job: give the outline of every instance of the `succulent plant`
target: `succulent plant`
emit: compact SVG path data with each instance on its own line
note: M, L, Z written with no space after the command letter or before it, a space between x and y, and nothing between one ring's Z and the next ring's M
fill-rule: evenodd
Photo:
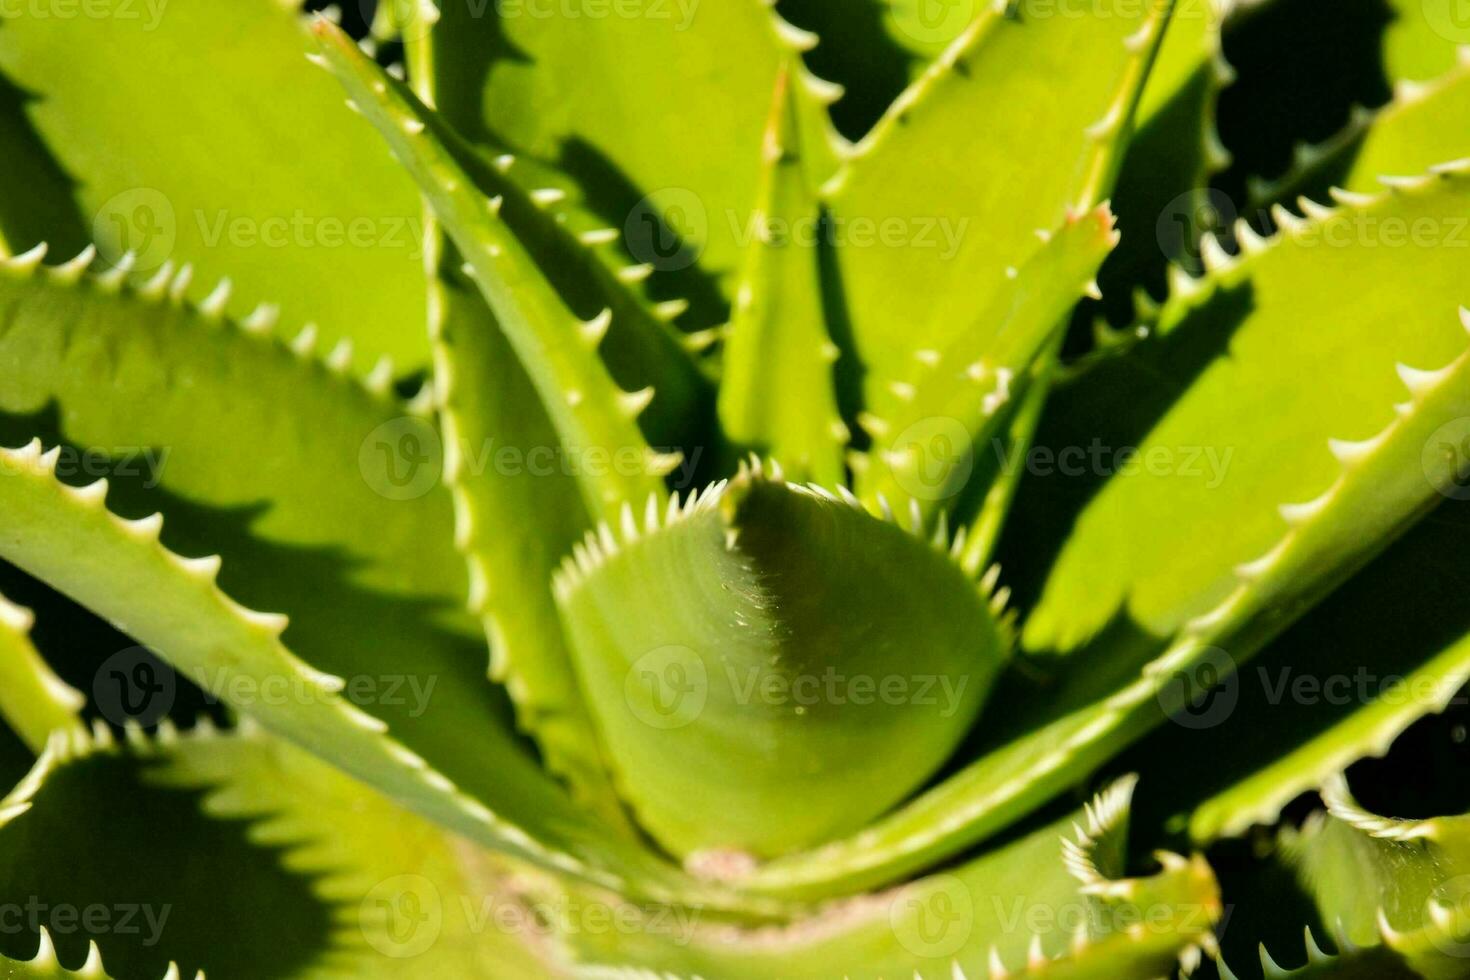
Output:
M897 978L1470 977L1470 845L1458 706L1470 673L1470 311L1470 36L1449 0L1319 6L1300 0L1011 0L990 4L780 0L384 0L342 17L272 0L32 0L0 7L0 516L0 776L16 786L0 800L0 976ZM1332 27L1372 65L1291 83L1301 31ZM1340 110L1347 128L1283 162L1284 142Z

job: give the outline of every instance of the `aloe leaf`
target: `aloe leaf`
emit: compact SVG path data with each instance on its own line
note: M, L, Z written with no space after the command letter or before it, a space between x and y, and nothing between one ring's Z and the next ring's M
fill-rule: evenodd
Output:
M513 352L477 292L448 281L436 283L435 341L441 348L435 375L445 434L456 450L447 458L446 477L454 491L458 516L456 538L470 570L469 607L481 618L490 648L489 676L504 685L516 708L518 725L536 739L549 769L566 779L574 796L598 812L611 827L627 823L608 779L571 663L549 585L551 573L590 523L574 477L563 471L551 451L558 440Z
M245 604L290 614L290 645L318 667L353 679L352 696L387 722L419 753L436 757L456 781L480 794L504 783L501 755L519 758L524 749L505 733L504 702L484 680L484 650L477 624L461 611L466 595L464 564L454 550L451 503L442 486L442 439L431 422L386 392L386 374L366 386L344 375L341 363L309 359L310 331L291 349L260 333L262 317L237 326L209 302L199 308L171 294L167 276L134 290L110 273L87 275L86 254L63 266L41 267L33 254L0 267L0 296L8 313L0 345L0 404L7 443L39 435L65 447L57 465L73 484L107 473L112 480L114 506L125 516L142 518L167 509L166 543L176 552L198 558L223 555L222 583ZM496 742L475 755L461 752L463 728L485 729ZM213 670L203 687L217 697L224 676Z
M0 945L6 955L46 962L53 939L56 959L82 973L104 961L117 976L163 976L174 959L190 977L205 963L217 977L289 975L321 953L333 931L329 910L313 897L309 882L280 868L275 845L253 846L240 822L210 821L197 811L197 796L191 793L151 791L139 785L139 764L120 751L105 725L93 731L57 731L32 770L0 804L0 897L23 913L12 916ZM222 890L200 865L229 870L230 886ZM277 916L267 928L252 927L263 908ZM50 938L40 938L39 927L50 927ZM128 806L107 805L125 798Z
M1139 446L1135 462L1199 446L1234 448L1222 485L1205 488L1206 478L1132 465L1099 490L1065 543L1041 606L1026 624L1025 643L1069 649L1096 635L1096 643L1071 655L1060 678L1040 685L1019 676L1004 696L1010 710L970 766L854 838L765 865L747 885L782 892L875 884L993 833L1184 706L1170 699L1181 679L1190 699L1207 676L1223 677L1428 510L1465 464L1436 448L1435 431L1468 413L1470 362L1464 330L1452 311L1461 275L1453 262L1435 266L1430 248L1380 248L1352 237L1349 228L1440 219L1452 230L1470 192L1465 177L1448 172L1311 221L1294 219L1288 232L1202 282L1190 281L1161 314L1161 338L1131 356L1151 356L1147 377L1174 401ZM1347 233L1347 242L1334 249L1332 275L1379 283L1378 297L1414 297L1374 308L1349 289L1311 291L1312 310L1302 311L1302 283L1321 271L1321 252ZM1221 328L1231 330L1229 351L1210 360L1169 362L1169 344L1220 344ZM1319 373L1304 378L1290 350L1300 343ZM1171 545L1181 526L1200 536L1186 556ZM1110 389L1147 407L1147 385ZM1129 589L1127 610L1109 584L1120 581ZM1096 567L1116 567L1120 574L1099 580ZM1394 369L1401 358L1421 367ZM1279 467L1282 452L1297 464ZM1123 611L1128 618L1102 630Z
M589 207L614 226L622 228L637 259L687 279L696 256L717 295L690 295L697 305L731 296L738 267L738 234L756 199L758 166L768 96L784 58L815 40L781 21L768 4L753 0L708 5L686 2L641 5L634 16L528 15L529 7L508 6L487 17L473 2L445 3L434 35L439 74L483 95L473 128L461 126L477 142L482 133L504 142L514 152L555 164L575 178ZM722 120L717 130L689 137L689 106L702 117ZM576 77L597 77L597 85L565 84Z
M325 52L351 95L413 169L456 248L441 255L433 323L436 347L435 373L441 399L447 452L444 471L456 494L456 540L470 560L470 606L483 620L492 648L491 676L504 681L519 709L519 721L547 751L549 764L613 825L625 822L610 787L561 635L549 586L555 564L596 517L615 514L620 501L664 493L661 475L679 464L679 454L653 452L636 420L656 395L651 388L629 393L619 389L597 352L612 318L609 310L586 322L576 317L499 214L504 198L487 198L439 138L438 119L369 61L336 29L320 21ZM467 296L458 271L441 268L450 254L477 257L467 265L485 303ZM518 460L512 473L500 473L507 450Z
M491 649L490 676L503 685L515 706L518 726L537 740L546 768L565 778L574 799L597 812L607 826L631 831L624 809L612 787L572 667L548 585L552 567L590 523L571 475L543 464L558 440L527 376L479 293L448 271L462 264L430 214L426 213L426 267L430 291L430 334L437 352L435 367L441 420L460 450L453 454L454 470L447 475L456 492L458 530L455 542L468 561L474 585L469 603L481 619ZM544 243L550 254L537 254L540 262L587 271L581 282L620 319L604 344L610 350L622 342L635 361L677 369L654 349L626 342L634 335L656 339L645 331L651 321L620 276L598 277L600 267L582 245L574 216L542 188L527 195L509 180L492 187L513 203L504 216L528 241ZM433 8L406 2L382 6L378 14L403 34L415 92L430 106L438 95L427 21ZM677 378L659 376L670 383L641 419L646 426L688 412ZM483 181L516 170L514 158L502 156L478 174ZM483 356L468 357L453 349L466 339L489 346ZM486 472L495 452L508 449L515 466L495 466L493 476ZM456 384L456 365L471 364L476 385ZM540 458L534 469L525 465L528 456ZM562 292L573 305L580 300Z
M527 758L505 743L505 733L493 724L477 730L478 752L495 768L498 779L491 789L497 812L467 794L421 756L386 734L386 724L342 697L346 680L314 670L288 650L280 639L288 624L284 616L254 612L235 603L217 586L218 559L182 559L159 543L160 517L129 521L114 516L104 505L105 481L77 489L54 479L57 451L41 455L39 442L19 451L0 451L10 478L0 482L0 501L11 522L0 540L0 555L117 624L201 684L214 682L233 706L414 810L481 844L610 887L666 901L701 903L712 909L747 909L753 914L774 911L772 904L737 899L718 889L699 886L618 837L578 809ZM250 692L274 692L285 688L290 696L251 696Z
M582 682L626 796L651 834L677 853L740 851L768 857L855 829L906 795L942 763L971 724L1008 652L1007 631L972 578L950 558L942 530L929 535L921 523L899 527L813 485L787 484L761 467L710 488L663 515L652 497L641 524L628 509L617 532L604 525L577 548L555 587Z
M1215 713L1201 712L1199 724L1171 725L1137 746L1144 773L1170 773L1163 799L1170 817L1177 815L1197 842L1244 834L1254 826L1275 824L1286 804L1361 758L1381 756L1415 720L1448 707L1470 677L1470 608L1455 578L1462 553L1470 543L1470 508L1453 499L1441 505L1368 566L1264 650L1230 687L1220 692ZM1385 605L1400 611L1390 628L1375 611ZM1209 767L1193 767L1185 760L1214 759Z
M1434 78L1442 74L1455 63L1456 48L1470 43L1470 26L1453 0L1389 0L1386 4L1393 17L1383 36L1383 59L1385 71L1392 80L1420 81Z
M642 930L571 937L572 955L592 968L624 962L637 962L665 977L728 976L798 980L840 976L861 980L889 977L957 978L1042 977L1090 978L1168 975L1179 961L1197 963L1200 945L1213 945L1209 930L1221 912L1219 891L1204 860L1161 853L1161 869L1146 877L1129 877L1125 871L1130 780L1121 780L1080 811L1040 827L952 869L890 891L854 899L784 929L751 933L703 928L667 928L661 936Z
M75 969L66 969L56 957L55 946L49 932L42 930L35 954L23 960L0 955L0 976L8 980L101 980L112 980L112 976L103 965L100 952L94 956L90 953L85 961ZM181 980L176 965L170 964L166 971L159 975L159 980ZM196 980L203 980L203 973L196 975Z
M941 350L968 330L1007 282L1007 268L1019 268L1042 246L1034 233L1060 227L1067 215L1096 206L1108 193L1137 100L1170 11L1170 4L1144 4L1113 16L1061 16L1028 0L999 11L988 5L923 76L900 97L824 190L836 223L853 241L838 256L840 282L851 317L851 342L865 373L862 388L870 403L907 369L914 349ZM912 297L924 297L916 312Z
M1106 204L1068 219L1038 253L1000 287L969 329L938 348L922 348L908 358L909 368L889 367L889 388L871 397L869 412L859 419L876 441L859 468L858 491L866 499L914 497L925 513L968 490L977 450L985 453L1037 360L1050 351L1072 305L1091 288L1099 266L1118 240Z
M663 492L662 475L677 466L678 458L655 455L638 429L636 417L655 395L651 389L631 393L619 390L595 351L610 321L606 315L584 322L571 313L519 240L497 216L501 201L483 195L440 137L443 132L430 111L362 54L346 35L322 18L314 24L326 61L355 102L376 126L421 187L447 233L465 259L467 272L478 286L525 369L564 446L575 454L600 453L601 465L582 460L577 480L589 512L599 517L615 517L619 504Z
M401 977L407 964L416 976L551 976L553 951L528 918L536 911L518 880L530 872L462 842L308 754L250 725L226 734L197 728L172 741L136 741L131 750L147 765L137 777L149 793L179 789L200 795L198 804L211 820L245 821L251 841L279 851L283 866L310 883L314 896L335 913L331 939L314 965L293 975L300 977Z
M375 144L370 129L344 109L336 91L301 59L309 43L296 10L275 0L215 0L184 5L139 4L128 16L68 18L19 14L0 22L0 68L15 85L37 96L26 104L28 119L74 185L76 208L87 225L80 238L96 241L105 258L115 263L132 251L134 268L150 275L166 261L195 269L188 296L201 300L224 275L233 278L238 298L229 311L242 315L262 300L278 303L287 323L316 322L328 343L350 338L363 354L354 363L365 373L380 355L389 355L404 373L427 366L428 345L421 327L424 291L419 265L419 205L413 189ZM350 177L341 169L343 159L353 160Z
M29 635L35 614L0 597L0 719L19 735L34 752L41 752L53 731L76 725L84 697L56 676L33 645Z
M1470 58L1464 58L1442 75L1425 82L1401 81L1395 85L1393 100L1378 109L1357 111L1345 130L1317 145L1299 144L1291 169L1273 181L1253 181L1250 188L1252 200L1262 208L1303 194L1320 200L1331 185L1357 193L1372 193L1386 184L1416 174L1441 161L1457 159L1470 153L1470 139L1464 138L1462 121L1470 117Z
M1129 354L1172 376L1173 402L1137 447L1139 461L1156 454L1150 473L1139 463L1112 477L1086 506L1059 557L1023 636L1029 649L1070 650L1099 633L1120 612L1152 636L1167 637L1214 606L1236 585L1235 567L1262 555L1280 540L1283 516L1292 524L1300 512L1278 506L1309 499L1357 464L1354 444L1380 433L1407 385L1412 393L1424 387L1424 369L1446 366L1463 350L1465 336L1454 318L1463 270L1456 249L1439 247L1457 235L1467 182L1452 168L1372 197L1340 196L1346 203L1338 212L1309 203L1311 219L1276 212L1288 230L1267 244L1243 229L1248 251L1237 261L1210 250L1212 271L1199 281L1176 275L1174 296L1157 317L1158 341ZM1228 539L1205 533L1202 546L1180 556L1168 529L1231 527ZM1346 285L1361 275L1372 275L1378 302L1368 306ZM1305 361L1333 371L1332 383L1307 384L1296 366ZM1098 559L1120 568L1104 587L1088 571ZM1419 486L1404 490L1434 492L1421 467L1413 468ZM1312 275L1325 278L1320 289L1303 290ZM1282 452L1299 461L1292 467L1278 466ZM1357 396L1349 402L1334 394L1350 388ZM1432 497L1413 492L1416 508ZM1391 332L1377 328L1386 318L1395 325ZM1170 452L1167 474L1157 463Z
M1467 883L1467 818L1460 815L1410 821L1383 817L1366 810L1353 799L1345 779L1337 775L1322 788L1327 811L1314 814L1300 831L1286 830L1280 844L1281 862L1292 869L1299 883L1315 901L1319 920L1327 924L1327 936L1314 936L1308 926L1304 953L1261 950L1267 976L1326 978L1365 976L1443 978L1462 977L1470 933L1464 905ZM1221 975L1233 978L1235 974L1222 965Z
M10 314L0 338L0 403L9 431L44 430L96 455L111 456L115 479L138 490L161 488L194 504L226 511L271 504L250 522L251 533L282 547L339 549L362 587L449 602L463 596L463 579L448 542L453 522L447 495L436 489L437 465L432 427L388 391L389 373L380 370L366 385L345 376L341 356L318 357L315 330L303 329L290 347L263 334L274 324L274 308L266 305L241 323L221 312L228 287L213 289L212 299L197 305L180 295L184 283L171 269L136 288L124 284L115 270L98 270L91 249L59 266L42 266L43 249L0 263L0 296ZM417 436L423 466L399 452L398 435ZM89 460L75 458L68 465L81 477ZM223 428L235 431L231 442L217 437ZM311 423L291 420L291 410Z
M725 434L738 446L770 455L788 468L796 479L811 478L830 486L844 481L843 453L849 436L836 404L832 364L839 351L828 334L821 292L817 240L821 215L810 174L813 164L803 149L801 111L793 92L792 69L779 73L765 139L762 184L753 214L732 321L728 329L718 407Z
M489 197L502 199L501 217L576 316L588 321L609 311L613 316L598 350L619 387L630 390L653 387L655 399L639 417L640 427L655 445L697 445L707 437L713 409L713 392L708 370L696 357L716 338L713 330L687 334L674 325L690 306L686 299L655 300L648 291L653 266L632 259L618 246L623 232L587 210L574 181L542 161L511 153L502 142L479 133L473 153L461 147L460 161L472 167L477 187ZM435 69L439 46L454 49L454 29L447 25L437 33L423 20L428 16L416 6L404 12L416 18L405 30L413 90L452 127L478 134L479 94L461 86L451 72L440 87ZM432 277L439 275L439 263L428 255Z
M1134 317L1134 293L1141 287L1155 294L1164 294L1167 260L1182 263L1199 272L1197 242L1217 198L1206 189L1211 176L1227 167L1231 159L1217 132L1215 117L1219 94L1234 79L1234 71L1223 56L1221 34L1230 5L1219 0L1192 0L1175 11L1149 76L1137 112L1136 130L1127 147L1112 198L1123 240L1099 274L1106 312L1112 322L1129 323Z

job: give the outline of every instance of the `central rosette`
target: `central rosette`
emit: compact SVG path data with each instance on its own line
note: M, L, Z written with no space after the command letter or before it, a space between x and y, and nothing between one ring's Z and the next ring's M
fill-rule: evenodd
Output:
M579 546L557 581L558 599L572 644L576 670L618 783L643 827L675 854L731 848L767 859L858 830L920 787L942 765L972 726L1009 652L1010 637L980 585L950 556L948 540L874 515L854 501L745 470L740 476L613 535L605 529Z

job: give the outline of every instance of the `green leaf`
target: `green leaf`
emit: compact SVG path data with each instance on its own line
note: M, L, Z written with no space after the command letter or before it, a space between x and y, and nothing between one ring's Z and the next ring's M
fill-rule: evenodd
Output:
M454 491L458 514L456 540L468 560L471 585L469 604L482 621L491 650L490 677L503 684L516 707L518 724L538 741L548 768L567 779L574 796L596 810L611 827L627 824L611 783L577 682L549 585L553 571L591 523L574 477L563 469L554 450L560 443L531 383L479 294L445 278L433 284L437 303L434 336L439 349L435 379L446 438L453 449L446 460L446 477Z
M33 751L39 753L45 746L52 732L76 725L84 696L60 680L45 662L32 643L29 634L34 618L32 611L11 603L0 595L0 720L9 725Z
M347 681L309 667L282 644L287 618L241 608L217 585L218 559L184 560L158 543L161 517L129 521L114 516L104 506L105 481L77 489L54 480L58 451L41 455L39 441L20 451L0 450L9 478L0 482L0 505L11 519L0 538L0 555L114 622L201 684L213 684L233 706L416 811L486 846L610 887L664 901L701 903L712 909L749 909L752 914L773 913L778 905L736 898L721 889L697 885L642 850L622 840L577 808L492 724L477 729L477 768L493 768L498 779L489 789L497 811L465 793L423 757L386 734L385 723L341 697ZM466 728L454 728L461 751Z
M473 141L486 135L504 142L512 151L554 164L576 178L589 207L629 236L629 247L638 260L684 276L696 255L718 293L691 297L700 306L731 295L738 266L738 235L756 200L761 141L768 98L785 57L815 40L779 21L767 4L752 0L707 5L688 2L641 3L631 15L594 16L582 11L533 12L530 4L504 4L489 17L473 2L445 3L434 35L438 78L483 95L472 126L460 125ZM665 254L660 238L671 230L682 239L682 248ZM719 121L719 125L691 128L691 117ZM597 78L597 85L569 84L573 78Z
M1470 884L1470 830L1463 815L1409 821L1382 817L1365 810L1352 797L1343 777L1331 778L1322 791L1328 812L1314 814L1300 831L1286 830L1281 841L1281 859L1316 903L1319 921L1329 924L1336 949L1326 952L1307 928L1305 957L1262 951L1262 962L1270 975L1297 978L1397 977L1448 978L1464 976L1464 958L1470 947L1470 923L1465 912L1465 897ZM1235 975L1222 966L1221 975L1232 979Z
M199 728L176 740L134 746L152 764L140 774L145 786L198 791L204 812L215 820L247 821L251 840L283 850L280 860L289 871L309 881L316 897L334 910L337 925L319 974L336 977L428 976L502 976L537 977L553 975L550 944L538 939L538 927L529 920L537 909L517 881L530 871L460 841L316 758L249 725L225 735ZM270 908L258 910L270 922Z
M924 513L978 488L970 485L977 451L983 452L1009 418L1014 396L1026 387L1032 366L1051 349L1074 303L1091 288L1099 266L1118 240L1111 213L1105 204L1071 218L1052 235L1046 245L998 289L970 328L936 349L921 348L907 357L908 367L888 366L890 386L870 399L871 410L860 419L877 443L859 469L858 492L866 499L915 497Z
M1470 27L1465 23L1462 9L1457 6L1455 0L1387 0L1386 4L1394 18L1385 31L1383 41L1383 58L1385 71L1391 80L1422 81L1440 76L1455 63L1457 48L1470 43Z
M1197 842L1244 834L1254 825L1275 824L1285 804L1361 758L1381 755L1416 719L1444 709L1470 677L1470 605L1455 578L1466 547L1470 547L1470 506L1447 500L1387 551L1269 646L1226 697L1233 701L1226 717L1203 729L1171 725L1139 745L1140 760L1154 752L1144 772L1170 773L1167 803L1187 819L1189 831ZM1391 620L1381 615L1384 608L1396 610Z
M1470 60L1466 60L1430 82L1396 84L1393 101L1373 112L1356 112L1346 129L1319 145L1299 147L1291 169L1274 181L1253 181L1250 195L1259 206L1288 201L1300 193L1321 200L1333 185L1351 192L1372 193L1386 184L1420 172L1442 161L1459 159L1470 153L1470 139L1464 135L1464 126L1470 119Z
M1069 650L1097 635L1120 613L1153 637L1167 637L1219 604L1238 584L1235 567L1265 555L1306 512L1283 506L1312 498L1340 478L1349 482L1367 475L1358 458L1374 447L1354 445L1382 433L1408 388L1416 397L1428 382L1420 375L1458 358L1466 338L1455 317L1467 265L1448 243L1464 232L1458 216L1469 194L1466 178L1448 169L1372 198L1354 198L1337 212L1312 204L1310 221L1277 212L1287 231L1268 244L1241 228L1247 252L1238 262L1211 251L1213 271L1201 281L1176 276L1174 296L1157 317L1158 340L1132 351L1119 368L1126 372L1133 358L1156 379L1128 396L1136 405L1164 404L1165 410L1138 445L1134 464L1110 478L1080 514L1023 634L1028 650ZM1413 465L1393 483L1404 491L1404 518L1435 496L1422 466ZM1176 547L1181 527L1200 541L1185 554ZM1118 570L1105 581L1093 574L1102 565ZM1371 300L1352 286L1373 281ZM1379 513L1386 518L1399 508L1385 499ZM1096 382L1120 384L1116 375Z
M75 977L84 980L113 980L101 962L100 953L94 958L90 956L82 965L75 969L67 969L56 959L54 943L48 932L43 932L36 952L29 959L16 959L0 955L0 977L4 980L68 980ZM160 980L179 980L179 975L175 966L171 964ZM203 973L197 975L196 980L203 980Z
M0 804L0 898L11 911L0 946L3 955L32 961L32 976L49 960L86 975L105 961L110 975L122 978L164 976L175 960L189 977L204 966L215 978L301 976L330 949L334 927L330 908L315 898L311 881L281 867L283 841L252 842L241 821L212 821L199 812L197 793L150 788L142 782L146 763L116 746L107 727L57 732L29 775ZM166 726L159 737L169 742L177 736Z
M411 185L378 148L368 127L345 110L336 91L301 59L308 44L295 9L276 0L207 0L184 5L140 4L111 16L73 19L25 13L0 22L0 68L14 84L37 96L25 107L35 130L74 184L75 206L86 225L68 236L97 242L105 258L116 263L131 249L138 271L150 274L166 261L192 265L196 277L187 294L201 300L220 277L232 277L238 298L229 310L242 315L262 300L278 303L287 324L315 321L329 344L348 339L362 351L354 363L365 372L384 354L406 373L426 366L418 200ZM38 197L35 207L63 211L62 204Z
M1106 315L1114 323L1129 323L1135 318L1135 295L1139 288L1160 296L1166 292L1166 267L1171 260L1198 272L1198 235L1211 229L1200 225L1209 216L1212 197L1207 190L1210 177L1230 164L1230 155L1222 144L1216 128L1216 105L1222 90L1232 82L1235 73L1223 56L1221 32L1227 12L1221 0L1190 0L1175 10L1137 109L1137 132L1128 143L1112 200L1123 240L1099 274Z
M662 513L652 498L641 526L628 509L616 534L605 525L578 547L556 587L581 680L626 796L649 831L676 853L743 851L769 857L855 830L912 791L944 761L974 720L1008 651L1007 631L969 575L950 559L942 527L931 538L918 523L905 530L813 485L787 484L758 467Z
M520 241L497 216L502 201L483 195L444 140L452 139L429 111L362 54L345 34L320 17L314 24L326 61L360 109L376 125L393 151L420 184L444 229L466 261L466 267L530 378L563 446L576 455L597 453L603 462L595 466L586 458L577 469L578 485L590 514L614 518L621 503L664 492L660 477L678 464L678 458L656 456L637 427L636 417L652 399L654 391L626 392L619 390L596 352L611 317L581 321L567 307Z
M985 735L978 758L959 773L854 838L762 867L747 886L778 891L875 884L995 833L1183 706L1211 663L1223 677L1431 507L1465 463L1440 451L1434 433L1448 422L1470 415L1470 353L1453 309L1462 274L1451 260L1437 266L1432 258L1458 254L1422 247L1381 248L1352 236L1352 228L1410 227L1422 218L1453 230L1470 197L1470 180L1449 172L1307 223L1295 218L1283 236L1202 282L1189 281L1162 313L1160 339L1131 353L1152 385L1088 378L1118 397L1147 406L1150 386L1175 400L1139 447L1135 463L1167 450L1177 466L1188 447L1233 447L1223 484L1206 488L1206 477L1132 465L1097 492L1069 539L1024 637L1034 645L1095 643L1065 658L1066 670L1040 683L1018 674L1004 693L1008 717ZM1178 353L1183 343L1222 353L1201 363ZM1326 268L1342 281L1302 289ZM1117 613L1126 587L1129 618L1102 630ZM1373 303L1350 284L1374 281ZM1185 552L1176 547L1181 533L1200 543ZM1108 417L1086 416L1084 430Z
M82 261L42 269L34 256L0 267L0 300L8 314L0 341L0 406L6 443L39 436L63 449L57 463L71 483L109 474L115 509L126 517L145 518L164 508L170 517L164 541L175 552L196 558L223 555L222 583L241 603L290 615L289 645L321 669L352 679L351 695L474 794L497 791L505 781L504 765L516 764L537 781L544 777L522 760L524 749L508 732L503 701L484 679L485 654L479 626L462 611L466 593L464 563L454 551L450 498L441 486L443 442L432 424L384 390L388 379L380 375L371 388L343 375L340 365L319 364L273 339L243 330L206 303L204 311L171 296L164 277L137 291L110 275L85 276ZM462 752L464 729L486 731L481 753ZM224 676L212 667L203 685L217 695Z
M1205 861L1161 853L1162 869L1147 877L1126 876L1128 805L1133 781L1123 779L1079 812L1048 823L957 867L891 891L858 898L786 928L753 933L705 928L622 930L571 936L573 955L592 964L637 963L661 976L814 979L840 976L858 980L912 976L917 978L1064 977L1073 980L1167 975L1181 958L1188 965L1199 960L1198 944L1213 945L1209 930L1221 911L1218 889Z
M812 189L812 161L803 153L802 124L791 71L779 73L765 142L762 184L751 221L733 319L728 329L719 402L720 417L726 436L741 448L772 455L798 479L812 478L829 486L845 480L843 454L849 435L838 411L831 365L839 351L828 333L821 292L818 250L821 212Z
M852 239L838 255L840 281L851 316L851 342L864 371L863 392L870 403L881 400L890 382L903 379L915 349L942 350L971 328L1007 283L1007 269L1021 267L1041 246L1035 233L1059 227L1068 216L1091 208L1107 196L1140 91L1169 14L1170 4L1142 4L1111 17L1062 16L1044 0L1025 0L1002 13L988 6L925 74L899 98L825 189L837 227Z

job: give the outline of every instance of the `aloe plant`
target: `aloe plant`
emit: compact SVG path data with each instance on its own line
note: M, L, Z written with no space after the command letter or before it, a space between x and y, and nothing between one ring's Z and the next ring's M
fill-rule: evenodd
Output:
M72 5L46 0L0 13L0 143L11 166L0 204L0 762L16 788L0 800L0 975L7 977L847 977L1470 977L1470 849L1454 792L1391 810L1405 758L1470 677L1470 608L1462 588L1470 473L1470 72L1451 5L1394 0L1376 69L1388 99L1249 182L1216 124L1240 75L1281 70L1282 58L1225 60L1309 6L1290 0L1117 3L572 3L387 0L349 20L268 0ZM1464 768L1442 751L1428 781L1453 786Z

